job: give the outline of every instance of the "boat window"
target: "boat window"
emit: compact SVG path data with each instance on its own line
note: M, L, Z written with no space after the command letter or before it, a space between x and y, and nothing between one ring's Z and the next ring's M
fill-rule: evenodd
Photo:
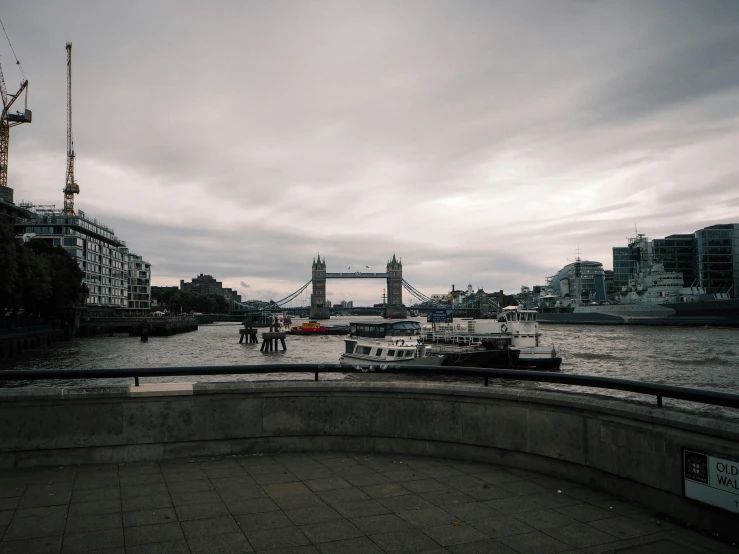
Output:
M414 352L411 350L407 350L405 353L405 357L413 357Z
M390 349L388 352L387 356L390 357L395 357L395 351L394 349Z
M356 353L364 355L369 355L371 351L371 347L367 346L358 346L356 352Z
M377 355L378 357L382 355L383 350L382 348L378 348L376 353L376 357Z

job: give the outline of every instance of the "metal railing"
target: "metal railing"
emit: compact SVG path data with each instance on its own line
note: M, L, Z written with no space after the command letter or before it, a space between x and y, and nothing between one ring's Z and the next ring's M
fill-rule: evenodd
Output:
M317 382L321 373L356 373L399 374L425 376L481 377L486 387L491 379L548 383L623 391L656 397L658 408L663 406L663 397L698 403L739 409L739 395L721 392L607 377L522 370L494 369L463 367L388 365L296 364L260 364L256 365L230 365L150 368L21 370L10 370L0 371L0 383L8 381L64 380L104 378L133 378L135 386L139 386L139 379L143 377L159 377L231 375L248 375L276 373L313 373Z

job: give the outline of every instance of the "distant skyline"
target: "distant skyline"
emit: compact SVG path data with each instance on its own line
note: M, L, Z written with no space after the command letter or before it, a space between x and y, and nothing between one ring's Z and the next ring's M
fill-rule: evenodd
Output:
M0 15L29 81L33 123L11 130L8 179L17 200L62 206L66 147L66 41L73 42L73 101L76 174L80 189L74 205L107 224L153 267L153 285L175 285L207 272L248 299L280 299L309 281L311 260L320 252L332 272L354 267L383 268L394 253L403 259L405 279L428 295L468 286L513 292L525 285L541 284L582 250L582 257L612 267L611 247L624 245L635 229L655 238L739 220L739 2L670 0L607 2L592 0L523 1L287 1L195 3L191 1L117 4L39 0L5 5ZM327 281L329 300L378 303L384 281ZM8 90L15 90L21 77L4 36L0 38L0 58Z

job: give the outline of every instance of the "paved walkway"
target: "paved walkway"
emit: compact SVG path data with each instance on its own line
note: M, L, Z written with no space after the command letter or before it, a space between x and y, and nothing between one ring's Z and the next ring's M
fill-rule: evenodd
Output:
M648 553L739 552L735 548L655 518L645 511L593 490L542 475L482 464L404 456L322 453L215 458L169 462L14 470L0 473L0 554L31 554L85 552L142 554L169 553L216 554L260 553L329 554L434 553L547 553L598 552Z

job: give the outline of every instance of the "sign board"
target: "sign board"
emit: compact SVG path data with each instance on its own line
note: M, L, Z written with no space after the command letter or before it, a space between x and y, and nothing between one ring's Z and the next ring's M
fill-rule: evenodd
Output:
M434 310L428 310L427 315L427 322L434 323L451 323L453 320L452 309L436 309Z
M683 450L684 486L684 495L689 498L703 502L739 514L739 462L728 460L689 450Z

